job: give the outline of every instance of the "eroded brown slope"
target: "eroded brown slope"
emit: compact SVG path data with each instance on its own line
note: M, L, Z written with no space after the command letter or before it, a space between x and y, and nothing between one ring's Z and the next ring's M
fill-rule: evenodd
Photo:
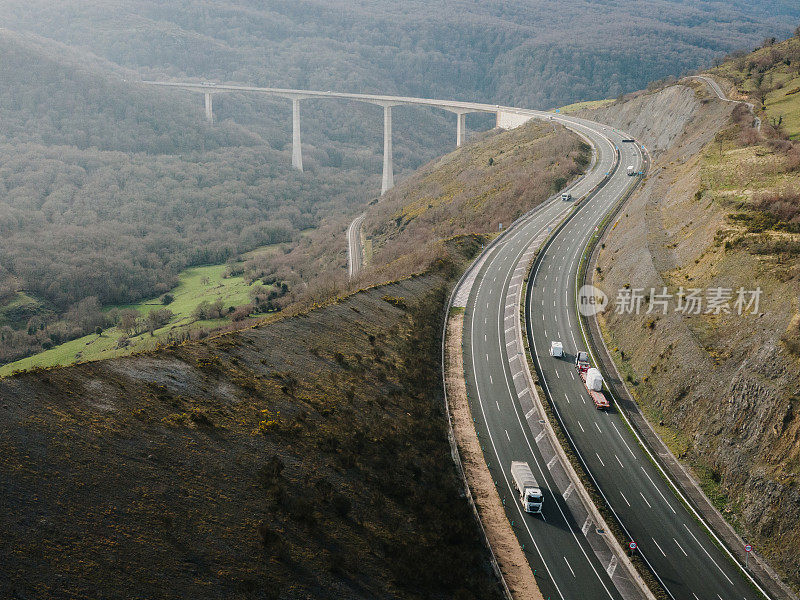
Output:
M755 244L774 244L775 233L756 240L733 223L728 215L745 203L762 176L784 160L765 147L757 163L731 162L733 172L726 174L717 161L729 151L735 156L742 121L732 124L728 116L733 106L709 99L704 89L677 86L602 110L598 117L633 132L657 151L657 160L641 190L627 205L601 251L594 281L611 296L610 308L601 319L607 342L641 407L677 455L688 465L718 508L795 586L800 582L800 534L796 526L800 516L798 419L798 358L782 340L798 323L798 261L787 238L785 245L762 253ZM674 301L667 315L656 313L636 315L614 313L617 290L627 287L661 291L665 285L670 293L692 288L752 289L759 285L763 291L758 315L739 316L731 304L732 314L704 314L689 316L674 312ZM730 188L735 179L742 189L733 194Z

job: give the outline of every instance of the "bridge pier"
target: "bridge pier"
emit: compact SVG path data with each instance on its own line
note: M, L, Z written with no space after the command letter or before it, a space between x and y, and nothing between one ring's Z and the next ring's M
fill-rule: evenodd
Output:
M384 144L383 167L382 189L381 193L383 194L394 187L393 172L392 141L392 105L384 105Z
M213 116L212 97L211 93L206 92L204 95L205 97L205 115L206 119L209 123L213 123Z
M466 113L462 112L457 113L457 147L461 146L465 140L465 132L466 134L465 125L465 119Z
M292 167L302 172L303 167L300 128L300 114L299 110L300 98L292 98L293 118L293 130L292 153Z

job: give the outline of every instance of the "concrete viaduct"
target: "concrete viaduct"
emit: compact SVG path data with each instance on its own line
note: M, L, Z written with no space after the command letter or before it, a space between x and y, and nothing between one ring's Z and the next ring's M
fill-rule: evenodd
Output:
M394 187L392 147L392 107L403 105L430 106L453 112L456 116L456 145L461 146L465 139L465 114L479 112L496 114L496 124L499 128L512 129L521 125L535 116L541 117L542 113L537 111L479 103L409 97L287 89L215 84L206 82L200 83L145 81L144 84L182 89L204 94L206 119L213 123L213 95L227 92L254 93L287 98L292 102L293 113L292 142L292 166L298 170L303 171L300 126L300 101L306 99L326 98L351 100L383 106L384 118L384 140L382 194Z

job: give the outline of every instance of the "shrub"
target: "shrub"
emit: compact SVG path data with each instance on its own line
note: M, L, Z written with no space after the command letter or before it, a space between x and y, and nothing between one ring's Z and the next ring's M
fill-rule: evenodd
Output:
M352 504L349 498L342 494L338 493L333 496L331 503L334 510L339 516L343 518L348 516L352 508Z

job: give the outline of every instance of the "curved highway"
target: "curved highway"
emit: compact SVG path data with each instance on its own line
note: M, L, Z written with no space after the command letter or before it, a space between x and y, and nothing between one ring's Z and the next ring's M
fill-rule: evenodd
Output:
M516 226L486 257L476 277L466 306L464 332L465 372L468 392L479 435L484 441L484 451L495 478L502 477L498 488L507 505L512 504L511 516L544 596L552 598L622 599L604 564L596 557L583 531L584 523L575 522L562 493L548 465L553 466L553 454L540 448L543 427L529 410L524 410L519 398L532 392L519 389L525 384L521 369L522 351L516 338L513 323L519 319L518 295L526 267L535 249L572 208L573 204L556 198ZM511 460L523 460L529 463L540 485L546 490L542 516L523 513L514 491L509 469ZM603 181L616 162L614 146L599 132L573 125L590 138L597 151L595 168L570 191L577 199Z
M671 598L684 600L748 600L762 597L714 542L707 531L683 505L616 411L602 412L594 408L572 363L576 351L585 349L576 309L576 274L583 249L598 224L624 194L631 180L626 173L626 165L640 169L644 158L637 144L624 142L623 133L580 119L558 116L557 120L589 137L599 152L595 169L574 188L576 198L604 179L605 171L613 171L604 186L574 212L541 251L530 277L526 309L527 335L541 384L565 431L598 489ZM620 598L609 575L615 565L604 563L590 548L585 524L576 523L566 505L570 486L550 472L555 461L539 448L541 425L526 395L521 374L521 349L509 331L519 311L518 292L530 258L552 226L569 211L557 198L523 221L487 254L477 274L466 306L464 335L465 373L477 430L500 491L515 507L511 519L518 519L517 533L537 574L545 598ZM509 472L511 460L526 460L546 492L543 516L522 514ZM552 340L561 341L568 356L556 360L548 355ZM614 169L615 147L620 151L619 168Z

